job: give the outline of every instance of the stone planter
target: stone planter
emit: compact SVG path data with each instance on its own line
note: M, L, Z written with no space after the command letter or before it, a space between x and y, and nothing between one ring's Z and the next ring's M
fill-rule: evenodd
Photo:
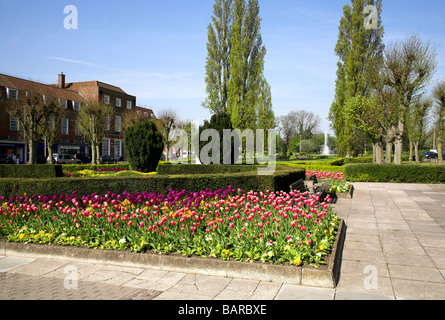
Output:
M354 191L354 187L355 186L351 185L351 189L350 192L346 193L338 193L334 192L333 197L333 198L342 199L352 199L353 197Z

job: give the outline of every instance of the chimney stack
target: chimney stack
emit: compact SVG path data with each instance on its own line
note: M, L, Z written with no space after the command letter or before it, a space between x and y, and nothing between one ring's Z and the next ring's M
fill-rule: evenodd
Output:
M64 76L63 71L60 75L59 73L58 82L58 87L64 89L65 87L65 74Z

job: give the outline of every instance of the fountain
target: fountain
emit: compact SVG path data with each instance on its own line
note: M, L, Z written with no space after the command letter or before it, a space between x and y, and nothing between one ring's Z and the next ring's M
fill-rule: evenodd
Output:
M325 132L325 143L323 151L323 155L329 156L330 154L330 149L328 145L328 132Z

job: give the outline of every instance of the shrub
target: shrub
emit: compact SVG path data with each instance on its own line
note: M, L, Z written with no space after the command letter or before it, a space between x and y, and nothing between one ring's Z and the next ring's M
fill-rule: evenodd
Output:
M265 191L289 191L289 186L293 183L305 177L305 170L287 169L289 170L279 170L274 175L266 176L259 176L257 172L244 172L228 174L212 174L168 176L156 175L124 177L126 176L106 177L78 178L30 179L18 179L14 178L4 179L0 179L0 195L7 197L15 195L23 195L24 193L47 194L69 194L76 190L79 195L98 194L104 194L110 191L115 193L130 192L142 192L144 191L165 194L171 189L197 191L208 189L217 190L231 185L244 190Z
M128 128L125 132L124 137L124 143L129 163L132 169L148 173L156 170L164 148L163 139L155 124L151 121L145 121L147 122L140 123Z
M122 163L124 164L117 164L97 165L63 165L63 170L67 171L68 172L75 173L79 171L90 170L94 171L100 169L114 169L129 170L131 169L130 164L126 163Z
M7 178L11 177L20 178L50 178L63 177L63 170L61 165L0 165L0 178Z
M345 166L345 173L347 181L356 182L382 182L405 183L445 183L445 167L437 166L426 166L410 164L406 164L399 166L390 164L388 165L364 164L350 164Z
M249 172L256 171L259 167L252 165L221 165L213 164L209 165L181 164L174 165L172 164L160 164L158 167L158 173L162 175L167 175L190 174L207 174L230 173Z

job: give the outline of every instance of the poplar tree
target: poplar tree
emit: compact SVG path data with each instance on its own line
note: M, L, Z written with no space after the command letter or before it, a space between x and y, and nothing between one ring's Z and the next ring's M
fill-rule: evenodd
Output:
M435 85L432 93L435 100L434 116L435 120L435 124L438 130L438 149L439 165L444 165L443 152L443 142L442 138L444 134L445 130L445 79Z
M343 16L340 21L338 41L335 48L335 53L339 58L334 102L331 107L329 118L333 122L331 126L336 133L340 154L355 154L358 148L354 144L360 134L369 133L375 130L361 130L363 123L357 123L357 115L352 114L346 107L349 99L354 99L352 103L356 103L357 101L370 98L372 91L372 86L369 79L372 68L382 60L384 47L383 42L383 27L381 21L382 0L352 0L352 7L346 4L343 9ZM375 8L375 11L364 11L370 8ZM376 141L372 133L372 140ZM359 146L364 142L358 142ZM368 25L368 21L373 23Z
M214 114L227 113L228 82L230 78L230 69L229 58L231 46L230 38L231 34L232 11L232 4L233 0L215 0L214 9L214 14L212 20L208 27L208 39L207 48L208 54L206 64L206 89L207 97L202 105L210 110Z
M232 47L230 56L231 76L228 87L228 111L231 116L233 127L240 129L255 129L255 125L260 92L263 79L264 61L266 50L262 42L260 10L258 0L249 0L246 4L245 0L235 0L233 5L232 14L233 19L231 33L231 43Z
M257 128L261 104L265 101L262 99L265 80L263 73L266 50L262 42L260 9L258 0L215 0L212 22L208 27L208 34L206 70L206 90L207 96L202 105L214 114L226 114L230 116L233 127L241 130Z

